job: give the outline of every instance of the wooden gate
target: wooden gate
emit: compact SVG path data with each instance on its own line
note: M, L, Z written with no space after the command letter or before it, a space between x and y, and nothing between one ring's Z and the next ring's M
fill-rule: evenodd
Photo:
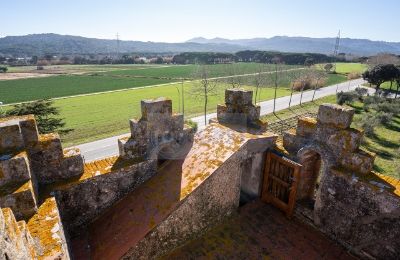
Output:
M284 211L288 218L292 216L296 198L297 185L299 180L301 165L283 156L278 155L272 152L268 152L265 165L263 186L261 198L263 202L269 203Z

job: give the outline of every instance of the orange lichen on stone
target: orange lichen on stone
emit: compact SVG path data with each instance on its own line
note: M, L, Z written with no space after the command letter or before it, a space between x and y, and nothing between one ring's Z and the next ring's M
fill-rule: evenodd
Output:
M57 257L63 258L61 257L66 253L63 252L61 227L61 223L60 218L57 207L54 197L48 197L42 204L39 208L37 213L28 221L27 225L32 237L38 241L43 251L39 254L38 259L57 259Z
M238 132L224 125L212 123L204 130L196 136L192 149L186 157L182 167L183 174L180 199L183 199L192 192L217 169L233 154L239 150L248 140L265 137L269 135L268 133L258 135L245 132Z
M268 133L260 135L253 135L238 131L215 123L209 125L202 131L196 134L191 149L185 157L180 160L174 160L168 161L161 165L156 175L144 183L126 197L120 201L92 224L90 229L91 237L91 248L94 253L93 258L99 257L108 259L121 257L121 253L125 252L139 241L170 214L201 185L230 159L236 159L231 157L243 150L243 154L248 150L246 145L251 139L276 137ZM116 248L114 241L120 241ZM242 154L237 154L238 158Z
M17 239L20 235L20 231L16 220L12 211L10 208L3 208L0 210L2 210L5 221L7 223L5 226L5 230L8 234L12 240L13 240Z
M281 136L279 136L276 141L275 145L275 149L279 152L283 154L288 155L290 154L285 148L283 144L283 137Z
M87 163L85 163L84 168L84 173L77 178L73 178L68 180L57 182L53 184L47 186L45 194L50 194L52 191L57 190L67 189L74 185L78 184L90 178L101 175L108 174L121 169L137 164L141 160L133 159L122 159L117 156L107 158L98 160Z

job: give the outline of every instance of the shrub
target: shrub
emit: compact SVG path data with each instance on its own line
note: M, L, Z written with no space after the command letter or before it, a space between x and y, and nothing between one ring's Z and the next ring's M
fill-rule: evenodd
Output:
M350 80L361 78L362 75L360 73L356 72L352 72L347 75L347 79Z
M377 127L379 125L380 121L377 115L375 114L365 114L361 119L360 124L361 122L361 126L364 130L365 135L368 136L373 136L375 132L375 127Z
M337 93L336 97L337 99L337 104L341 105L346 104L352 104L358 97L357 93L354 91L348 92L344 92L340 91L342 92Z
M377 117L380 123L385 125L390 123L391 122L393 118L393 114L392 113L380 112L378 114L377 112Z
M317 80L310 77L305 77L294 81L292 84L293 86L293 90L298 91L311 89L318 88L316 89L323 87L326 83L326 79L321 79Z
M377 103L375 106L375 110L376 108L377 112L390 113L396 115L400 114L400 102L392 101L384 101L386 102Z
M358 87L355 90L355 91L358 97L359 101L361 101L362 102L364 98L365 95L367 95L368 91L366 88L362 88Z

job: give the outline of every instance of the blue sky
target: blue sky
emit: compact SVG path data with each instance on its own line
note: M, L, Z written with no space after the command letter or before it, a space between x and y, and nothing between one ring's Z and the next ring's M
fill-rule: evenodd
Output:
M271 37L277 35L320 37L334 37L340 28L344 37L391 41L400 42L400 21L398 17L400 9L400 0L335 0L331 1L321 0L143 0L139 1L115 0L11 0L0 3L0 9L2 24L0 28L0 38L9 35L19 35L48 32L100 38L115 38L118 32L122 40L160 41L173 42L184 41L193 37L201 36L209 38L216 37L221 37L234 39L260 37Z

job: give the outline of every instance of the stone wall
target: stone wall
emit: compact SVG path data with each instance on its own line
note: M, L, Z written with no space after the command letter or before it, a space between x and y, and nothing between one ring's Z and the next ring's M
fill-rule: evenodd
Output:
M315 206L315 223L325 232L335 239L340 241L348 247L355 253L365 258L390 259L399 259L400 255L400 197L397 195L371 184L372 179L363 180L342 169L331 169L326 175L319 192ZM389 186L390 184L384 183Z
M153 160L132 164L119 169L115 169L108 173L95 176L72 184L65 187L55 188L54 192L63 222L70 235L74 235L82 230L92 221L126 194L130 192L152 177L156 173L157 167L157 162ZM94 165L104 163L100 161L90 163Z
M122 259L154 259L174 249L199 236L231 214L235 213L239 205L240 187L240 177L242 172L241 163L241 157L236 154L226 162L208 179L182 202L180 206L159 225L126 254Z
M0 120L0 207L10 207L18 220L27 219L36 213L38 208L38 188L39 184L48 184L78 176L83 173L83 159L78 150L63 150L59 136L55 134L39 135L34 115L4 118Z
M283 136L283 145L291 158L303 164L298 189L298 199L302 199L313 195L317 178L321 174L320 182L316 195L313 216L314 223L329 236L346 246L356 254L365 258L390 259L398 259L400 255L400 246L398 238L400 234L400 192L394 194L393 190L399 189L381 178L379 174L372 172L375 155L367 152L360 148L363 132L350 127L354 113L353 109L330 104L324 104L320 106L317 119L309 118L300 118L296 129L285 132ZM320 174L318 167L322 164L323 166Z

